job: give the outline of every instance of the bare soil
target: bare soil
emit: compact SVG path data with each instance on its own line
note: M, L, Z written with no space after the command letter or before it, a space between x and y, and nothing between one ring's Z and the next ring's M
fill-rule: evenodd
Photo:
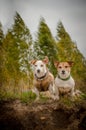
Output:
M0 104L0 130L86 130L86 100L83 100L85 101L79 103L75 103L71 106L64 105L63 103L54 101L39 102L35 102L29 103L28 104L22 103L18 100L13 100L15 101L1 101Z

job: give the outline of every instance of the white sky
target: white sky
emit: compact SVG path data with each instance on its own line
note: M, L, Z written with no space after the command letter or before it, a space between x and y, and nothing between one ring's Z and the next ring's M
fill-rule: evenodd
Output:
M21 16L26 24L30 30L31 33L33 37L34 38L38 28L39 21L41 16L44 17L45 20L52 33L55 38L56 34L56 29L58 21L61 20L66 30L70 35L73 41L76 41L78 47L81 53L86 57L86 0L0 0L0 22L1 22L3 26L5 31L13 24L13 18L15 14L15 11L17 11Z

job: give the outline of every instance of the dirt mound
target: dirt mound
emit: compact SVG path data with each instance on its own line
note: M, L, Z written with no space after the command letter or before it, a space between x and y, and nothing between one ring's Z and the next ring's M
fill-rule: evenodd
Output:
M32 103L26 104L22 103L18 100L14 100L16 101L10 101L0 102L0 130L86 130L86 101L83 102L78 104L75 103L74 105L70 106L69 107L63 104L64 103L50 101L43 103Z

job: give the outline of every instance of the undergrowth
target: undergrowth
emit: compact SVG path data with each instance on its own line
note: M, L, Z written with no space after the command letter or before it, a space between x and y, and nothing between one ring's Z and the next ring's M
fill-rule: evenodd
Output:
M36 97L36 94L31 91L30 91L19 93L8 92L4 91L0 91L0 101L7 100L5 101L10 100L14 100L18 99L19 100L23 103L27 103L35 101ZM67 106L72 106L75 102L79 102L77 103L84 101L82 100L86 100L86 94L83 94L79 96L79 97L71 99L72 98L64 97L65 96L60 97L60 98L59 102L62 103ZM49 99L49 97L45 96L41 94L40 93L40 97L39 102L47 102Z

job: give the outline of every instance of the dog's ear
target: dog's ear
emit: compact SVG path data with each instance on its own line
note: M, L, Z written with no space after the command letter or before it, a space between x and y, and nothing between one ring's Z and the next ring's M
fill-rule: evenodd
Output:
M70 66L71 68L73 66L74 62L72 61L68 61L68 63Z
M30 64L34 64L33 65L35 64L37 60L32 60L31 59Z
M54 64L57 69L59 62L58 61L54 61Z
M43 60L44 63L47 64L48 64L49 60L47 56L45 56L45 58Z

